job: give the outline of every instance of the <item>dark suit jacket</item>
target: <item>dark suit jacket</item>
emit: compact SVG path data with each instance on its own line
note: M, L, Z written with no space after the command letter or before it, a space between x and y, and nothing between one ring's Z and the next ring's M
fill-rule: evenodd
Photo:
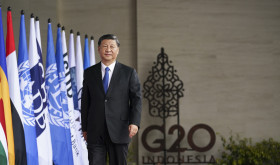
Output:
M142 105L140 83L135 69L129 67L117 62L116 63L110 82L107 94L105 94L102 81L101 62L84 71L84 77L82 93L81 107L82 127L82 131L87 133L87 142L90 144L94 143L99 137L103 135L106 127L107 127L112 142L117 143L129 143L130 141L128 128L129 124L134 124L140 126L141 113Z

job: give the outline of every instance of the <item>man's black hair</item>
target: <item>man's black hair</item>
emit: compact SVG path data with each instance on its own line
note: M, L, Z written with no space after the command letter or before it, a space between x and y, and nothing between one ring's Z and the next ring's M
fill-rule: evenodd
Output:
M117 44L118 48L120 45L120 43L118 39L115 35L111 34L104 34L106 35L101 36L98 41L98 46L100 46L101 42L106 39L108 39L115 40Z

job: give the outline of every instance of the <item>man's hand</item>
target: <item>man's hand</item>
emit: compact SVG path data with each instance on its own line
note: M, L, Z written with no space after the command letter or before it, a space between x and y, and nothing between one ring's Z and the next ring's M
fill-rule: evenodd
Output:
M83 132L83 136L86 142L87 142L87 132Z
M138 130L138 126L137 126L133 124L129 125L129 129L128 127L129 133L129 137L131 138L137 134Z

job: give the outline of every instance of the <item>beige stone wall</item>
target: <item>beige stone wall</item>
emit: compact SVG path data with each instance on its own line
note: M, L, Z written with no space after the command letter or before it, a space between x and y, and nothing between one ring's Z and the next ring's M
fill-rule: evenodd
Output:
M280 92L280 39L280 25L279 21L280 15L280 2L272 0L266 1L259 0L255 1L247 0L228 1L218 0L213 1L193 0L176 0L172 1L164 0L138 0L137 5L138 69L141 81L145 81L161 47L165 47L165 51L169 56L169 60L173 61L177 74L184 83L184 97L180 99L180 122L187 133L192 126L199 123L205 123L211 126L214 130L225 136L229 136L230 132L237 133L244 137L252 137L254 141L270 137L279 140L280 110L279 106ZM142 126L140 135L146 127L152 124L160 125L162 121L157 118L148 116L148 101L144 98ZM195 135L195 142L202 147L209 143L209 134L204 130L199 130ZM149 135L151 139L149 144L154 147L158 147L158 144L152 144L153 140L163 137L161 133L155 131ZM217 143L207 154L213 154L217 156L218 150L221 146L220 139L217 135ZM176 140L176 135L167 135L167 149ZM140 163L142 155L151 156L142 146L140 139L139 152ZM167 130L177 121L173 118L167 120ZM186 136L181 143L183 147L189 147ZM182 155L193 154L205 154L185 151Z
M136 2L133 0L104 0L100 1L94 0L84 0L80 1L74 0L63 0L59 2L59 19L68 26L73 28L75 31L79 30L83 35L83 37L86 32L89 35L93 35L95 38L96 48L98 39L104 34L111 33L117 35L119 39L121 44L120 51L118 58L119 61L128 65L136 68L137 64L136 63L136 14L135 7L136 9Z

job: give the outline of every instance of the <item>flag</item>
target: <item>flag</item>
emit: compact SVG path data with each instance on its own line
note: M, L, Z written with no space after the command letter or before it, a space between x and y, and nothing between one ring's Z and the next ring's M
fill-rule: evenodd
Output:
M69 142L72 142L72 150L73 160L73 164L76 165L82 164L81 159L81 154L82 154L80 145L79 144L77 135L76 130L75 122L74 109L73 94L72 89L71 76L69 67L67 50L66 41L65 29L63 27L62 29L62 48L63 52L64 68L65 72L66 92L68 106L68 110L70 123L71 141Z
M0 164L4 164L3 165L7 164L14 165L15 163L14 142L13 131L12 120L11 109L8 80L7 73L6 57L5 48L3 29L2 20L2 15L1 6L0 8L0 124L0 141L0 155L1 159L0 160Z
M88 46L88 37L86 34L85 36L84 51L84 70L87 69L90 65L89 49Z
M46 65L47 70L46 71L46 87L48 104L48 108L50 120L50 126L52 142L53 154L53 160L54 164L63 165L67 165L68 163L68 155L67 157L68 152L64 152L67 151L66 136L64 126L63 112L62 105L62 101L60 88L58 71L55 57L53 39L52 35L51 24L49 20L48 27L47 52Z
M6 47L6 51L7 71L9 79L8 80L11 103L12 119L14 136L15 156L15 164L27 165L26 155L26 151L24 134L23 123L22 111L19 84L17 61L15 46L13 30L12 19L11 10L9 6L7 13L7 26Z
M26 149L27 164L30 165L37 165L38 163L38 154L36 136L35 120L34 113L33 104L31 82L30 68L28 58L28 54L26 38L25 22L24 15L23 11L22 11L20 23L20 35L19 39L18 58L19 81L20 87L20 94L22 102L21 101L22 107L22 112L23 118L25 139Z
M42 52L41 39L40 30L40 26L39 19L40 18L36 17L35 22L35 28L36 38L37 50L40 57L40 63L42 63L43 65ZM43 77L44 75L44 69L43 71Z
M86 153L87 153L86 141L84 139L82 135L81 126L81 115L80 111L81 107L81 97L82 89L83 83L82 85L83 79L83 70L84 72L83 65L82 55L81 44L80 35L78 31L77 35L76 50L76 63L77 61L76 70L76 76L77 88L78 106L77 116L76 120L78 123L76 124L78 132L80 136L81 142L81 148L83 155L81 156L83 156L82 160L84 161L86 160L87 162L87 154L83 154Z
M84 73L83 66L83 62L82 55L81 44L80 35L78 31L77 35L76 50L76 64L77 62L76 69L76 77L77 85L78 101L78 108L80 112L81 106L81 97L83 82L83 71Z
M61 31L60 25L59 23L57 30L56 50L56 59L57 67L59 78L60 89L62 101L62 106L63 114L64 124L66 139L66 144L68 152L69 158L69 163L67 164L73 164L72 150L71 139L70 127L69 120L68 105L68 101L66 93L66 89L65 74L64 67L63 52L62 48Z
M94 38L95 37L91 36L90 46L90 50L89 54L90 58L90 66L95 65L96 64L95 55L94 42Z
M72 30L70 31L69 44L69 62L70 72L72 88L73 95L74 109L75 110L78 111L78 102L77 89L76 72L76 67L75 56L74 39L74 35ZM76 113L75 111L73 112Z
M80 165L81 164L88 164L88 162L84 155L84 153L87 153L87 151L82 150L83 137L82 136L81 131L80 110L79 112L78 101L77 85L76 76L76 65L75 58L74 39L74 35L72 30L70 31L69 44L69 63L71 80L73 96L74 108L74 117L75 121L74 125L75 125L76 136L77 136L78 152L80 153L79 158Z
M36 40L35 31L34 18L32 13L30 20L30 27L29 50L29 58L31 78L32 90L33 100L33 104L35 115L36 134L37 138L38 154L39 165L53 165L52 158L52 147L50 133L49 121L47 108L46 95L45 85L44 78L44 71L43 64L39 61L43 61L42 60L38 52Z

